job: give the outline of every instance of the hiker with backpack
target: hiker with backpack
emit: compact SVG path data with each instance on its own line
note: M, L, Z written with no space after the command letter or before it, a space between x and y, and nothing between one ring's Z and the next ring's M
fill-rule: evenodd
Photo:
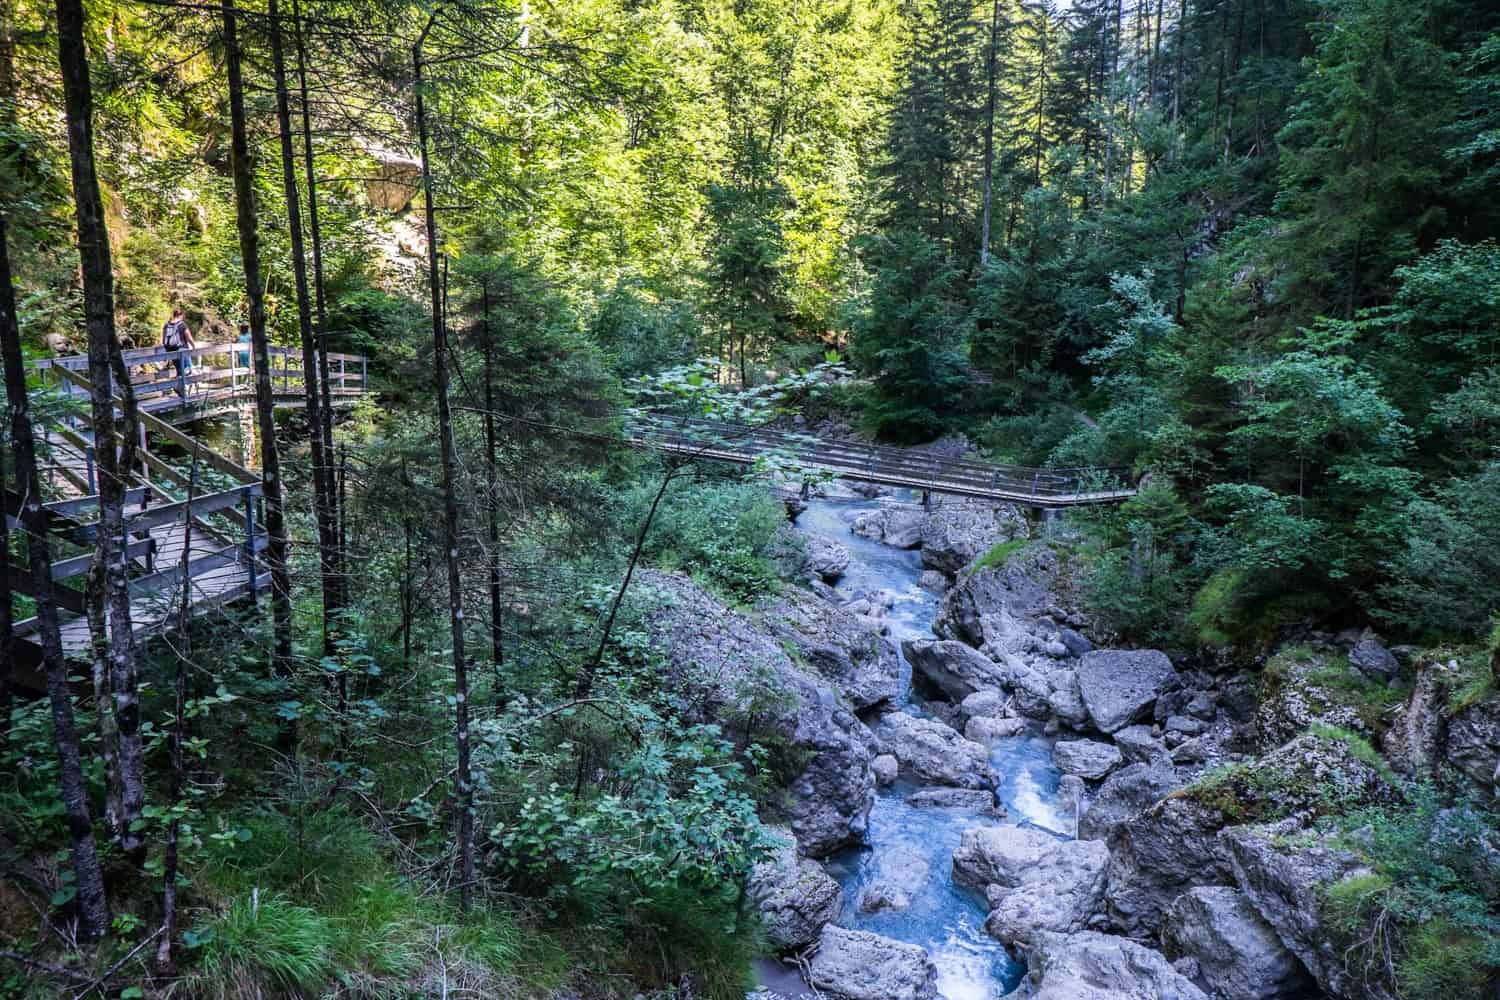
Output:
M162 338L162 346L165 350L177 352L196 349L197 345L189 329L182 309L178 307L173 310L171 318L163 327ZM181 380L192 372L193 362L191 357L179 353L171 360ZM186 398L185 388L179 388L179 396Z

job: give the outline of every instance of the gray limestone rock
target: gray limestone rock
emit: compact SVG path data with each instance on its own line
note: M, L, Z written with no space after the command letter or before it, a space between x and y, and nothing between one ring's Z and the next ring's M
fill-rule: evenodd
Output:
M1371 679L1385 682L1395 677L1400 673L1401 667L1399 661L1386 647L1371 629L1366 629L1351 649L1348 655L1350 665Z
M843 897L839 885L814 861L799 857L794 839L786 832L781 834L788 844L771 859L754 866L747 881L748 892L759 908L768 943L777 951L799 950L816 940L825 925L838 919L842 911Z
M896 757L902 771L923 782L975 789L990 789L994 787L994 776L990 767L986 748L980 744L967 740L950 727L934 719L920 719L902 712L893 712L881 717L874 729L881 750Z
M1232 827L1222 834L1235 882L1263 920L1327 993L1337 997L1356 997L1360 1000L1394 1000L1392 993L1377 981L1365 981L1357 966L1345 962L1344 951L1324 922L1323 892L1335 883L1370 873L1353 855L1322 843L1293 842L1283 835L1296 829L1288 824L1268 827Z
M1199 988L1179 973L1159 952L1123 938L1090 931L1074 934L1038 934L1036 943L1027 952L1028 968L1037 986L1030 1000L1209 1000Z
M986 922L987 933L1008 944L1030 946L1043 932L1072 933L1084 930L1102 907L1108 851L1104 844L1096 841L1066 841L1054 845L1054 849L1040 857L1033 866L1022 872L1020 885L1010 890L994 885L987 895L992 908Z
M1157 698L1178 685L1178 675L1166 655L1156 650L1095 650L1081 658L1077 671L1079 687L1090 718L1099 731L1111 733L1148 716Z
M868 913L904 910L911 905L912 897L918 893L929 877L930 865L922 854L909 848L895 847L878 854L874 879L861 895L859 904L861 911Z
M666 678L694 709L694 721L756 720L756 728L745 736L763 740L776 740L795 748L806 764L789 784L789 820L802 851L816 858L861 841L874 796L874 779L870 766L875 741L867 728L825 683L798 665L763 625L728 607L683 575L648 570L639 574L641 596L655 601L642 622L668 656Z
M1153 805L1184 783L1169 761L1159 759L1150 763L1131 764L1114 772L1096 792L1080 823L1079 836L1085 839L1106 839L1115 828Z
M1141 763L1149 761L1166 751L1165 744L1152 735L1152 726L1141 724L1121 728L1113 734L1114 742L1126 760L1132 763Z
M852 930L830 925L823 930L817 952L810 961L808 971L811 984L828 995L845 1000L938 1000L936 970L924 948L868 932Z
M1028 871L1033 869L1040 860L1055 850L1061 841L1056 836L1032 827L1001 826L997 827L973 827L962 831L959 846L953 854L953 878L959 883L979 888L994 885L1015 889L1022 884Z
M1179 894L1194 886L1229 884L1233 881L1226 852L1217 835L1226 823L1222 814L1187 797L1169 797L1117 826L1108 838L1110 857L1107 879L1106 898L1111 922L1130 937L1155 939L1164 913Z
M964 730L965 738L981 744L990 744L999 740L1015 736L1029 728L1026 720L1019 718L994 718L981 716L969 719Z
M1122 763L1123 755L1118 748L1110 744L1088 740L1058 741L1053 748L1053 761L1064 774L1075 775L1088 780L1101 780Z
M1313 983L1299 960L1284 945L1239 889L1225 886L1203 886L1190 889L1175 900L1168 909L1163 928L1163 942L1168 954L1184 956L1194 961L1202 981L1219 1000L1284 1000L1304 996Z
M1007 677L1003 667L965 643L949 640L932 641L908 638L902 642L903 651L914 672L931 682L953 701L960 702L974 693L987 690L998 690L1007 684Z
M951 575L956 574L978 557L983 555L996 545L1013 539L1029 537L1027 520L1019 509L1009 504L997 505L981 501L949 498L932 511L923 527L921 536L922 560L925 567Z
M895 701L900 689L900 664L895 647L881 633L881 626L867 617L852 613L807 591L787 588L780 596L758 608L760 623L774 638L794 650L804 663L845 697L853 708L861 711L878 704Z

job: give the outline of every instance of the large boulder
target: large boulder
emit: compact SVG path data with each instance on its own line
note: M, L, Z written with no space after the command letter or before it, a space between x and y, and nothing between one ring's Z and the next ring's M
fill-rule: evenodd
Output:
M934 719L920 719L902 712L892 712L881 717L874 731L881 750L896 757L903 773L927 783L974 789L992 789L995 782L986 747L968 740L947 725Z
M1188 957L1197 962L1202 982L1218 1000L1288 1000L1305 996L1312 981L1299 960L1285 946L1240 890L1223 886L1202 886L1188 890L1176 899L1167 911L1162 940L1168 955Z
M1118 748L1110 744L1088 740L1058 741L1053 748L1053 761L1062 773L1076 775L1087 780L1101 780L1122 763L1123 755Z
M938 1000L936 970L925 949L868 932L846 929L830 924L822 933L817 951L807 967L809 982L828 996L845 1000Z
M851 555L848 547L820 535L810 534L806 536L806 555L805 568L808 573L826 583L833 583L842 577L847 570L851 560Z
M1168 760L1156 759L1149 763L1134 763L1114 772L1094 794L1080 821L1079 836L1084 839L1106 839L1116 827L1154 805L1183 784L1183 780Z
M851 525L852 533L898 548L906 549L915 548L921 544L927 515L924 511L897 507L883 507L860 514Z
M1142 724L1123 727L1113 734L1114 743L1125 759L1133 763L1141 763L1148 762L1165 753L1166 749L1164 742L1155 736L1151 726Z
M1372 630L1366 629L1352 647L1348 655L1350 665L1370 679L1384 683L1396 677L1401 671L1400 663L1395 656L1381 641Z
M861 911L869 913L891 910L904 910L910 906L913 898L927 882L931 867L926 857L920 852L908 847L894 847L878 853L876 860L876 869L873 880L861 895L859 903Z
M799 666L764 626L729 608L683 575L648 570L640 574L639 600L650 602L642 620L653 641L667 655L667 681L682 698L694 721L715 722L762 743L783 746L800 769L788 782L790 825L804 853L817 858L862 841L875 793L871 767L875 741L867 728L833 690Z
M1185 797L1176 796L1167 798L1116 827L1108 839L1110 858L1107 875L1106 901L1111 922L1126 934L1140 939L1156 938L1166 909L1183 892L1195 886L1233 883L1226 850L1216 834L1226 825L1223 813Z
M962 576L944 597L934 618L933 631L942 638L955 639L983 649L997 659L1004 653L1023 653L1056 642L1055 652L1066 658L1069 654L1057 625L1067 622L1078 624L1082 617L1057 595L1065 572L1061 556L1049 546L1030 545L999 565L980 567Z
M1233 827L1222 834L1236 885L1279 939L1297 957L1322 990L1335 997L1363 1000L1393 1000L1393 994L1377 980L1363 976L1357 963L1346 962L1345 951L1324 921L1324 892L1345 879L1363 877L1370 873L1355 856L1323 842L1285 836L1299 829L1290 821L1278 825Z
M1463 774L1492 795L1500 784L1500 697L1492 696L1462 708L1449 720L1443 754L1443 762L1447 767Z
M1109 838L1111 857L1107 894L1111 919L1125 932L1134 936L1157 934L1165 908L1182 892L1195 885L1225 885L1233 883L1227 851L1217 833L1222 827L1293 817L1302 823L1327 813L1344 813L1368 806L1395 804L1399 797L1378 757L1345 733L1313 731L1254 761L1207 773L1191 785L1117 826Z
M1023 884L1027 872L1033 869L1042 859L1056 850L1061 842L1058 837L1033 827L1004 826L970 827L962 832L959 845L953 855L953 878L958 883L982 889L991 885L1011 889Z
M921 536L922 562L925 567L954 576L975 559L991 550L996 545L1015 539L1028 537L1029 531L1025 516L1018 508L1008 504L997 505L976 500L946 499L930 514L923 526Z
M418 191L422 175L422 165L419 159L384 149L372 147L366 151L374 162L374 173L365 180L366 197L372 206L382 211L393 213L404 212Z
M986 931L1005 943L1026 947L1032 945L1038 935L1045 932L1072 933L1086 929L1102 908L1108 850L1103 843L1095 841L1068 841L1055 844L1051 851L1042 855L1034 865L1020 872L1021 884L1014 888L992 885L986 890L991 910L986 922Z
M1176 971L1161 953L1123 938L1090 931L1074 934L1039 934L1036 942L1026 955L1031 977L1038 983L1030 1000L1208 1000L1207 996L1194 984Z
M1078 684L1090 719L1095 727L1106 733L1112 733L1132 723L1149 717L1157 698L1178 686L1179 678L1167 655L1155 650L1095 650L1083 655L1077 667Z
M771 603L761 607L759 617L765 629L778 641L790 647L803 662L847 698L856 712L897 699L900 689L900 662L895 648L871 619L840 608L808 591L790 588Z
M824 926L839 919L843 904L842 890L817 862L799 856L795 841L788 833L784 833L787 844L770 859L753 866L747 885L749 894L758 906L768 943L779 952L798 950L817 940Z
M936 687L952 701L961 702L976 692L999 689L1008 685L1008 675L1004 667L963 642L948 640L905 639L902 644L903 651L914 672Z

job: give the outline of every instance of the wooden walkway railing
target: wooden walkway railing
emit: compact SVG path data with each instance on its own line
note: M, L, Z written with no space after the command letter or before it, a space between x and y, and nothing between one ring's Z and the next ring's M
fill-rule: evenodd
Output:
M260 556L267 544L260 475L215 450L162 417L191 420L237 407L254 398L253 369L248 365L248 345L218 344L176 353L154 348L125 352L125 363L141 409L137 464L127 472L125 524L132 625L138 634L169 630L176 622L186 571L191 615L258 592L269 586L269 574ZM64 651L71 656L86 656L91 644L81 584L89 569L98 529L98 474L92 433L85 420L72 416L44 430L51 496L45 504L53 548L53 593L60 611ZM305 397L300 352L277 348L272 353L276 405L300 405ZM365 358L330 354L331 399L338 406L368 391ZM87 398L91 391L85 356L70 356L37 361L37 367L56 377L65 396ZM17 621L12 632L34 658L37 620ZM20 498L7 491L2 504L8 524L16 530ZM20 593L28 593L30 574L13 564L10 579ZM192 372L178 372L172 362L178 356L193 358ZM194 465L199 472L188 502L188 480ZM152 449L153 440L170 446L170 453Z
M697 419L651 415L633 420L627 432L633 444L679 455L748 465L781 455L804 469L825 471L834 477L935 493L1002 501L1040 508L1059 508L1125 501L1136 494L1127 467L1041 468L1004 465L943 456L901 448L823 439L804 434Z
M174 415L186 419L197 419L231 410L255 398L255 375L250 345L219 343L177 352L158 347L123 351L124 362L142 412ZM272 388L277 406L298 406L306 402L302 351L274 346L270 350ZM367 359L361 356L329 353L330 399L336 406L346 404L369 390ZM35 367L44 372L69 372L86 377L88 365L87 355L71 355L34 361ZM64 394L77 394L73 384L64 378ZM178 371L174 362L179 360L191 362L189 370Z

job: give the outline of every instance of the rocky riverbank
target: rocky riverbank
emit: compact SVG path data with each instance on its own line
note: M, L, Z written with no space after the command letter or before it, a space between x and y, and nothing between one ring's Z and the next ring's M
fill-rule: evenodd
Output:
M682 576L647 573L642 582L662 596L650 625L670 652L680 688L698 716L771 748L785 796L786 851L754 871L750 884L774 948L803 956L801 968L822 996L865 1000L943 997L942 958L919 944L849 927L854 915L902 911L931 887L934 859L923 849L878 851L855 899L819 860L863 844L878 788L900 787L902 809L938 808L961 817L943 877L983 898L984 931L1023 962L1032 996L1051 998L1395 998L1392 976L1350 959L1351 927L1330 922L1327 899L1373 875L1369 859L1327 819L1403 802L1404 776L1465 780L1480 795L1492 795L1500 773L1500 705L1493 693L1456 700L1460 666L1386 648L1373 633L1313 634L1244 669L1204 670L1165 651L1097 647L1071 588L1072 559L1065 547L1031 539L1021 512L952 500L929 512L913 505L877 507L847 516L850 536L922 553L911 571L935 598L915 617L892 593L833 587L858 561L835 538L788 539L789 567L803 582L747 611L732 610ZM1019 738L1047 738L1059 780L1053 803L1066 828L1049 830L1004 813L994 747Z

